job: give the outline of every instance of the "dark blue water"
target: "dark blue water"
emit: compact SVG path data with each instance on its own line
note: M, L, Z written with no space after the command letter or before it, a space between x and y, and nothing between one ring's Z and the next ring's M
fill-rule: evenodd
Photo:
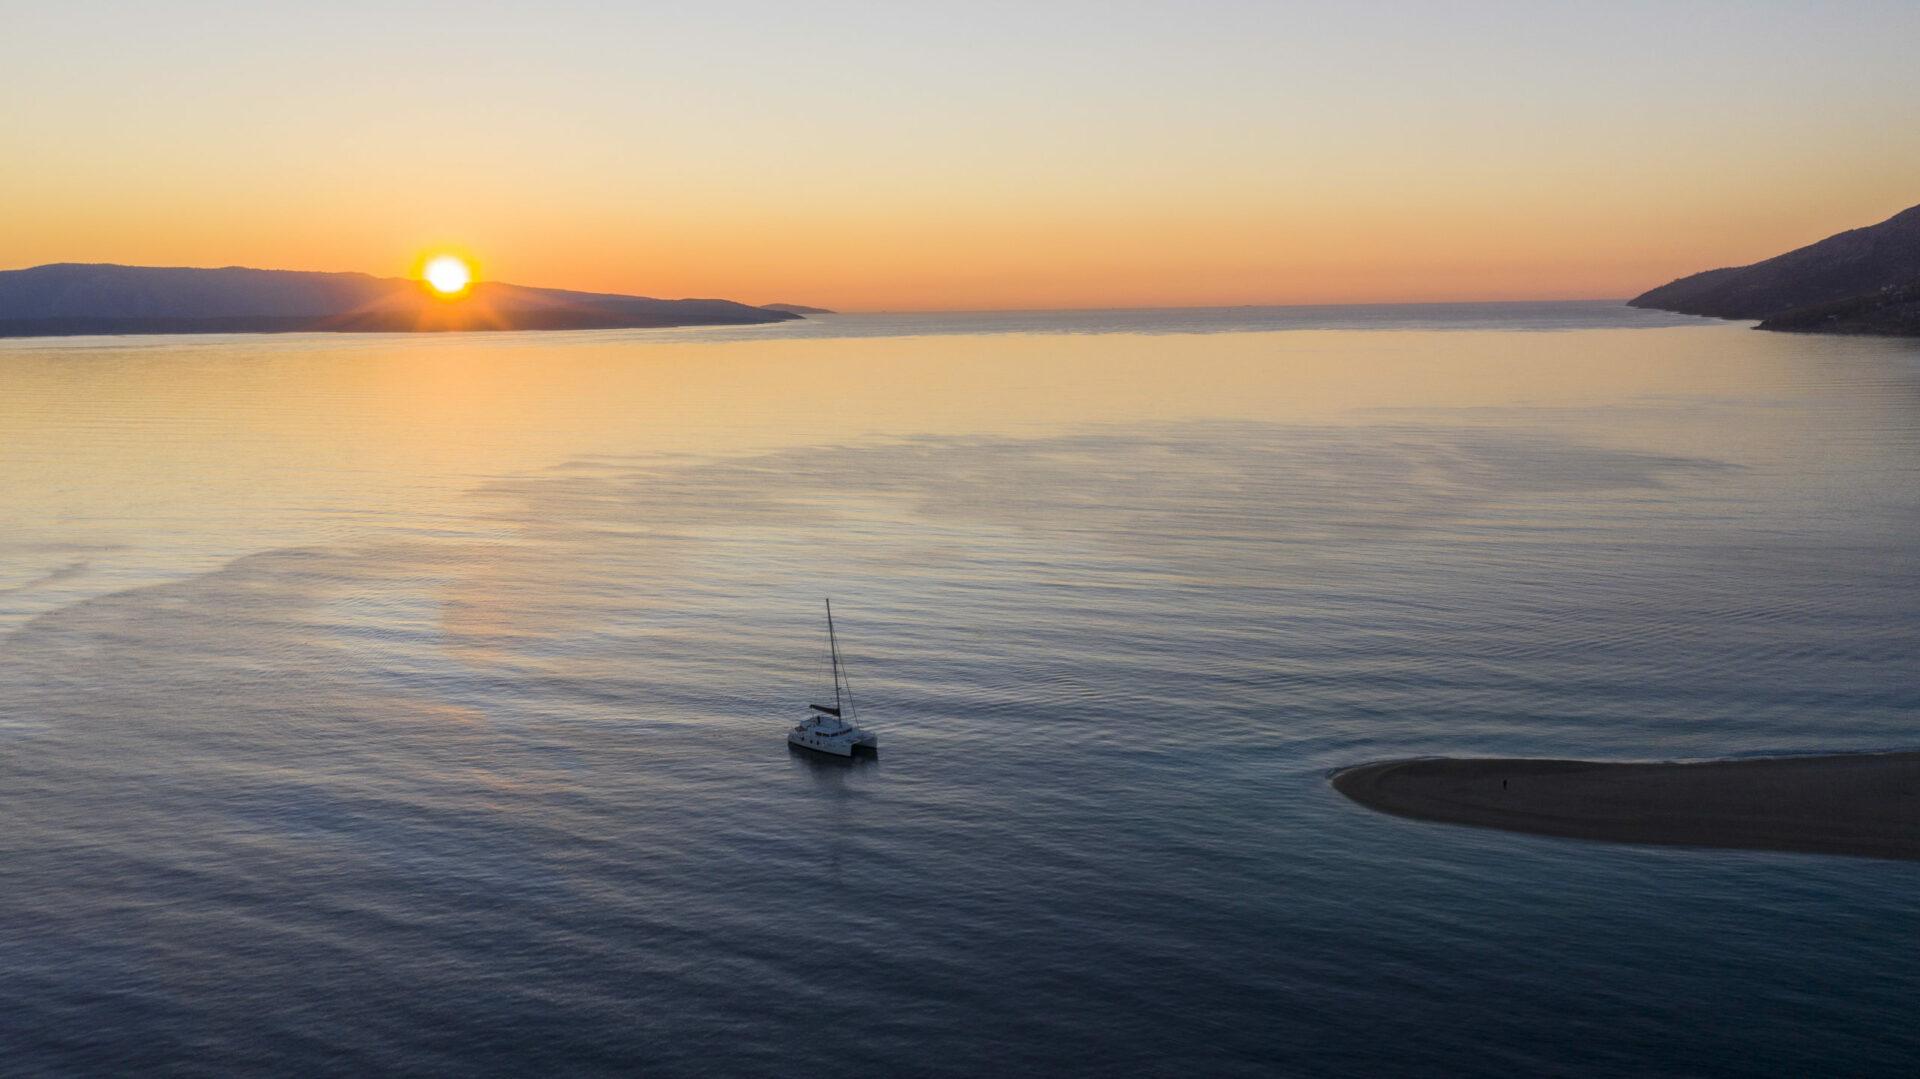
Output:
M1521 305L1519 312L1373 309L1249 327L1243 316L1056 316L845 317L796 329L438 338L111 339L0 348L5 532L0 547L0 1071L886 1074L1905 1074L1920 1053L1920 866L1862 859L1604 845L1421 824L1360 811L1326 786L1333 767L1423 752L1664 759L1913 746L1920 713L1920 350L1911 344L1780 336L1589 305ZM831 593L875 759L842 764L788 750L783 728L828 687L820 598Z

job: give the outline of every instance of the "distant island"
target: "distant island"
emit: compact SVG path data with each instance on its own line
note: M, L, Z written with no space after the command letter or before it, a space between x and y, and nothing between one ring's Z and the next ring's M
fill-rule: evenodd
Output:
M109 264L55 264L0 272L0 337L101 334L328 332L417 332L495 330L568 330L774 323L799 318L800 314L718 299L666 299L536 288L493 282L479 282L458 299L434 295L419 281L362 274L228 268L214 269L130 266Z
M786 303L760 304L762 310L778 312L802 316L836 314L837 312L825 308Z
M1711 270L1685 277L1629 300L1630 306L1721 318L1760 320L1759 329L1793 332L1920 336L1920 205L1878 224L1845 232L1749 266Z

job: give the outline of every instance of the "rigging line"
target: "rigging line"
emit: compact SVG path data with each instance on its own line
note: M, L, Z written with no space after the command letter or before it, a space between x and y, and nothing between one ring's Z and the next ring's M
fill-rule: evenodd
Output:
M827 619L829 631L830 657L834 682L836 714L842 707L841 691L842 673L837 648L837 640L834 629L830 597L825 599Z
M847 708L849 723L857 725L857 707L851 685L851 680L843 665L841 676L845 684L847 699Z
M836 707L841 705L840 694L842 682L845 686L847 721L850 726L857 722L857 707L851 686L850 675L838 655L837 642L832 619L830 597L826 600L830 637L830 647L833 653L836 682Z

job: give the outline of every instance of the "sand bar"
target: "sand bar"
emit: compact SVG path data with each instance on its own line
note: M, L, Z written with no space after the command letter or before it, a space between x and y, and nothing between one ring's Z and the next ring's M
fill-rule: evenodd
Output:
M1471 759L1427 758L1370 763L1336 772L1333 787L1365 807L1402 817L1553 836L1628 843L1787 851L1920 860L1920 751L1672 763L1617 763L1544 759Z

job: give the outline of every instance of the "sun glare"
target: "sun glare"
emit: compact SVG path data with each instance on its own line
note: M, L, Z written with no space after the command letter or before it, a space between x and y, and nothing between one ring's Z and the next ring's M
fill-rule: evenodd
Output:
M459 258L449 255L432 258L424 267L423 277L432 289L443 296L456 296L465 291L471 283L472 277L469 267Z

